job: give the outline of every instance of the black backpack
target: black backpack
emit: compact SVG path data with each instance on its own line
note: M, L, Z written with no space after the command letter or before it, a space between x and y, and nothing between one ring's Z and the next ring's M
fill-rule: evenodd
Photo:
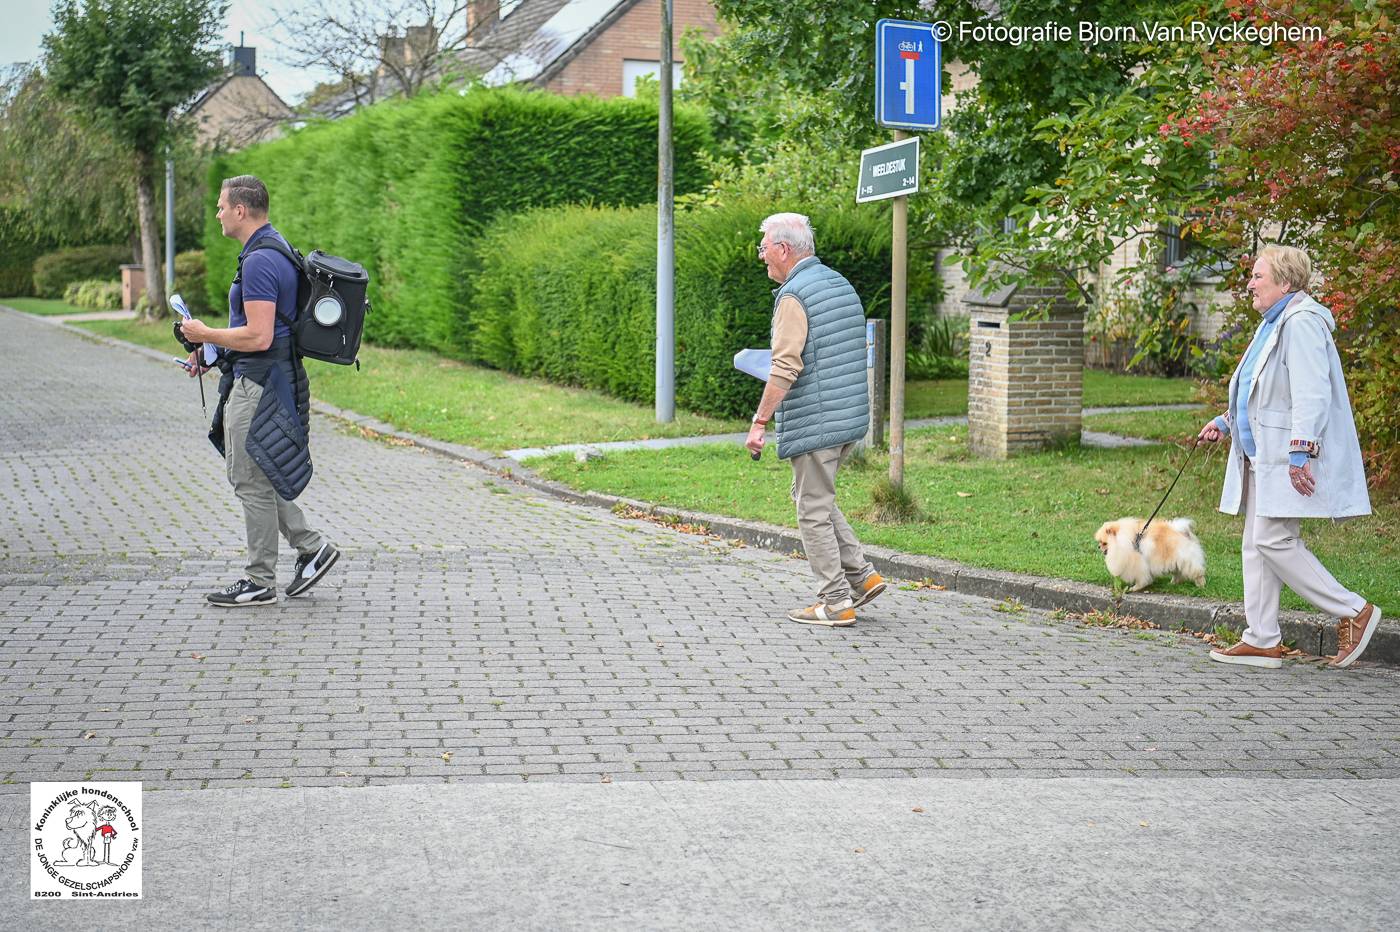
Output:
M259 240L248 252L264 248L274 249L291 261L298 273L297 318L291 321L278 311L278 317L291 329L298 355L336 364L358 366L357 355L361 340L365 317L371 309L367 297L368 275L362 266L349 260L314 250L304 258L294 247L288 247L270 235ZM241 284L242 263L244 256L240 256L237 281Z

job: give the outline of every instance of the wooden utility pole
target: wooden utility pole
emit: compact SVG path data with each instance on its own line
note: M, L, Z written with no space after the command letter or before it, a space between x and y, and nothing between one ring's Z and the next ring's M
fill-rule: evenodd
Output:
M905 369L907 319L907 243L908 235L907 212L908 196L893 197L892 214L890 357L890 482L897 487L902 487L904 476L904 437ZM909 138L909 134L901 130L894 130L894 138L896 142Z

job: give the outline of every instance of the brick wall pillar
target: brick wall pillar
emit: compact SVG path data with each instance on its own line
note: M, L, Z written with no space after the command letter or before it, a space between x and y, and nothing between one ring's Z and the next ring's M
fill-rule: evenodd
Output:
M970 316L969 443L976 455L1002 458L1080 437L1082 416L1083 312L1055 289L1008 289L991 296L971 294L963 302ZM1015 321L1015 315L1052 301L1048 315Z

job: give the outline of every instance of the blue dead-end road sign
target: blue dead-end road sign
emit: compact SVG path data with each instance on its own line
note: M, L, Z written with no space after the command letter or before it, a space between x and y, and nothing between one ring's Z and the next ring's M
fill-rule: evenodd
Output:
M876 26L876 123L881 126L911 130L933 130L939 128L941 113L941 44L935 36L933 24L881 19Z

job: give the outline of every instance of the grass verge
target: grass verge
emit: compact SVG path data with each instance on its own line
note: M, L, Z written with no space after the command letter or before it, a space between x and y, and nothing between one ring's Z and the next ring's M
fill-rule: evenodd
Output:
M919 519L895 526L865 521L888 466L884 454L868 453L863 466L841 470L840 506L863 541L904 551L957 560L971 565L1100 584L1110 581L1092 536L1101 522L1129 515L1148 516L1187 453L1176 445L1108 450L1072 447L1003 461L976 459L967 452L965 427L913 431L907 441L906 486L922 510ZM673 507L796 526L789 494L790 468L770 455L754 464L739 446L711 446L616 453L583 465L563 456L530 462L531 469L578 489L616 494ZM1207 556L1207 586L1158 582L1150 591L1206 596L1235 602L1241 598L1240 518L1216 512L1224 467L1222 448L1201 448L1163 510L1163 517L1193 517ZM1400 503L1381 503L1372 517L1337 525L1324 521L1304 521L1303 535L1311 548L1345 585L1382 605L1400 605ZM1286 592L1287 607L1306 608L1300 600Z
M1083 403L1085 407L1111 407L1156 404L1175 404L1192 402L1196 383L1190 378L1165 378L1124 374L1094 370L1084 370ZM967 411L967 379L941 379L909 382L906 388L906 419L964 415Z
M1189 443L1209 417L1219 412L1202 409L1111 413L1087 416L1082 420L1085 429L1161 441Z
M494 452L521 447L746 431L747 421L712 419L678 411L671 424L656 424L653 409L587 390L570 388L456 362L425 352L365 346L361 352L362 370L307 361L314 396L329 403L390 423L401 429ZM130 321L85 321L79 327L98 333L182 356L167 321L151 325Z
M716 419L679 411L671 424L657 425L651 409L588 390L571 388L457 362L425 352L367 346L361 349L362 370L309 363L315 396L328 402L390 423L402 429L497 452L522 447L740 432L747 430L748 421ZM1191 399L1192 381L1089 371L1085 373L1085 405L1163 403L1177 403ZM953 379L909 383L908 419L966 414L967 380ZM88 330L165 351L178 352L167 323L145 324L134 321L86 321L76 324ZM1186 423L1176 412L1105 416L1139 418L1145 424L1162 417L1162 424ZM755 381L755 405L760 391Z
M27 313L39 316L50 316L93 313L90 309L80 308L66 303L58 299L48 299L32 297L11 297L9 298L0 298L0 304Z

